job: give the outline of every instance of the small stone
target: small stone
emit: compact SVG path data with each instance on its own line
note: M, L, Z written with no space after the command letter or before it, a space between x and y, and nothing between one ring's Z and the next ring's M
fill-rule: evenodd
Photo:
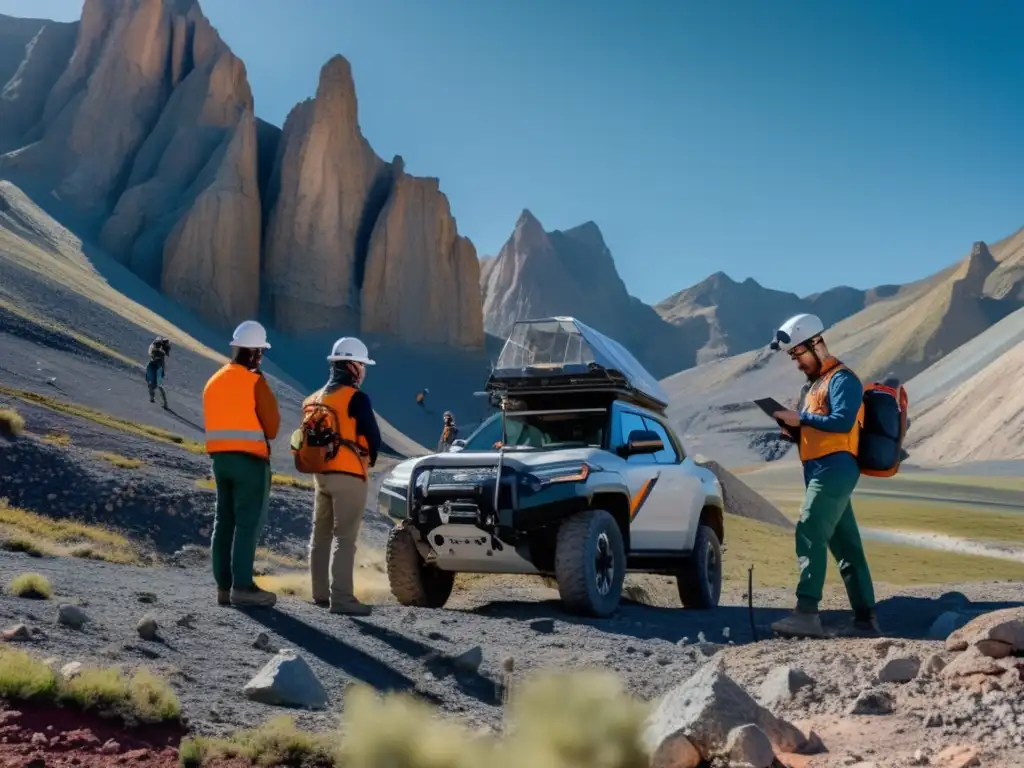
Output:
M74 628L79 629L91 619L86 614L82 609L77 606L68 604L62 604L58 606L58 622Z
M510 656L503 659L501 665L502 671L506 674L513 674L515 667L515 662L513 657Z
M920 672L921 662L917 656L893 657L886 662L877 673L879 681L883 683L906 683L916 678Z
M196 620L197 618L195 614L190 613L183 616L176 621L177 626L189 629L194 629Z
M801 669L786 665L773 668L765 677L758 691L758 699L763 705L771 707L783 701L789 701L801 688L814 685L814 680Z
M972 768L981 764L976 748L962 745L957 745L946 748L936 756L936 763L944 768Z
M114 740L111 739L104 743L100 750L104 754L115 754L120 751L120 744Z
M147 614L141 618L136 628L140 638L151 641L157 639L158 633L158 625L156 619L152 616Z
M260 632L257 636L253 643L253 647L258 650L276 653L276 649L272 648L269 635L264 632Z
M730 626L729 628L728 626L723 628L722 633L723 638L727 639L728 640L730 636Z
M726 751L730 758L730 763L753 768L770 768L775 760L774 750L768 736L754 724L748 724L732 729L727 736Z
M933 654L925 662L924 667L927 673L931 675L937 675L943 670L946 665L945 661L939 654Z
M31 633L25 624L19 623L3 631L3 637L5 641L12 642L21 642L30 641L32 637Z
M850 715L888 715L895 711L895 702L892 696L884 691L874 691L868 690L860 694L849 710Z
M452 664L458 669L467 672L477 672L483 661L483 654L481 646L476 646L456 656L451 659Z
M984 639L976 642L974 646L980 652L987 657L995 659L1001 659L1009 656L1013 653L1014 649L1013 645L999 640L991 639Z
M930 728L935 728L943 726L944 722L943 716L941 712L933 712L928 715L925 723L925 727Z
M702 757L697 748L684 736L679 735L668 739L661 744L651 759L651 768L699 768L702 764Z
M83 668L83 664L78 661L72 661L61 667L60 674L62 678L66 681L71 679L79 674Z
M322 709L328 705L328 695L307 662L293 649L282 649L243 688L243 694L251 700L271 705L304 707L311 709Z
M38 746L47 746L49 742L48 738L45 734L40 732L37 732L32 735L31 740L31 744Z
M555 624L553 619L546 618L532 621L529 624L530 629L536 632L544 634L549 634L555 632Z

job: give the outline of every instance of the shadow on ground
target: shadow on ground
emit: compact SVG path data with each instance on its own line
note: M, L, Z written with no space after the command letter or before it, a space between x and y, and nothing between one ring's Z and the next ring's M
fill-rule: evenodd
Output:
M611 619L587 619L565 613L557 599L533 603L498 601L467 611L481 617L513 619L523 621L554 619L568 623L588 626L605 632L644 640L661 639L675 643L684 638L696 641L698 632L703 632L709 642L723 641L722 629L729 627L729 640L739 645L772 638L770 624L789 613L785 608L753 608L753 617L747 606L725 606L709 611L689 611L681 609L654 607L625 602ZM929 630L936 619L946 611L954 611L967 616L1024 605L1024 601L973 602L960 593L952 592L933 599L913 596L894 596L880 601L877 606L878 619L884 637L914 640L928 639ZM849 611L830 610L821 612L822 622L828 632L837 632L852 617Z

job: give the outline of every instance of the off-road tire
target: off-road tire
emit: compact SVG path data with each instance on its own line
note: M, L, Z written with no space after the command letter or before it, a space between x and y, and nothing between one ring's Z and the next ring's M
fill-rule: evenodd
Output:
M562 604L569 613L606 619L619 605L626 568L626 555L622 534L613 516L605 510L588 510L569 517L562 523L557 535L555 561L555 573ZM605 580L607 591L603 593L599 588L597 553L603 538L611 557L610 578Z
M400 604L408 606L435 608L442 608L449 598L453 589L455 573L442 570L432 565L427 565L421 557L412 533L406 526L398 525L390 531L386 548L386 569L391 591Z
M677 575L677 586L680 599L684 609L711 609L717 607L721 595L722 577L722 565L721 546L716 532L709 526L701 524L698 528L692 556L685 561Z

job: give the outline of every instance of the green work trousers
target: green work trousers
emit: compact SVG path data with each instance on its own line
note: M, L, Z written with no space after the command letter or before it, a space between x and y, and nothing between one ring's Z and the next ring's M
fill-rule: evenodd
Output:
M217 501L211 546L212 566L218 589L227 591L233 587L245 589L254 586L253 575L256 548L267 518L271 478L270 462L253 455L239 452L225 452L212 454L213 472L216 483Z
M851 455L830 456L807 477L805 497L796 529L796 551L800 572L797 590L798 606L804 610L816 610L821 600L827 567L828 551L835 557L852 607L858 616L874 610L875 600L872 581L851 501L851 497L860 475L856 461Z

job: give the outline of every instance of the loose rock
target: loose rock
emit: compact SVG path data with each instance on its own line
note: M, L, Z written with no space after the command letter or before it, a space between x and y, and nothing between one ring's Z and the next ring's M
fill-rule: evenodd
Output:
M730 764L739 768L770 768L775 760L774 750L768 736L759 728L752 723L732 729L728 734L726 746L726 752L730 759Z
M928 631L927 638L933 640L945 640L968 620L956 611L946 611L938 616L934 621Z
M292 649L282 649L243 688L243 694L251 700L271 705L318 709L323 709L328 703L327 693L304 658Z
M685 736L675 736L664 742L659 748L656 754L652 756L651 768L699 768L703 760L699 751Z
M82 662L74 661L66 664L61 668L60 673L62 677L65 681L69 680L81 673L83 666Z
M452 658L451 662L453 666L462 671L469 672L477 672L483 660L483 652L481 646L475 646L467 651Z
M23 623L19 623L3 631L3 637L5 641L12 642L23 642L32 640L32 636L27 626Z
M153 616L147 614L141 618L136 628L140 638L151 641L157 639L158 633L158 624L156 620Z
M771 670L765 678L759 689L758 698L761 703L770 707L780 702L790 700L801 688L814 685L814 680L800 669L790 666L779 666Z
M849 714L856 715L888 715L895 711L895 701L888 692L868 690L861 693L850 708Z
M58 608L58 619L59 623L78 629L90 620L84 611L77 606L68 604L61 604Z
M906 683L916 678L920 672L921 662L917 656L893 657L885 662L879 670L877 675L880 682L885 683Z

